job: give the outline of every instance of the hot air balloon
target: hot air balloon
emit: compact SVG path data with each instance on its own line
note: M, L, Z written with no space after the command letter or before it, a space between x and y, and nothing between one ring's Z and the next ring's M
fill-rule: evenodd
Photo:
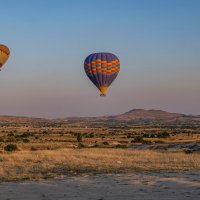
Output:
M0 71L3 65L4 65L8 58L10 54L10 52L9 48L4 45L0 44Z
M114 54L110 53L106 53L102 52L104 53L95 53L91 54L85 59L84 66L85 71L88 77L93 83L101 92L101 95L99 96L106 96L106 92L108 88L115 79L117 76L120 70L120 62L118 58Z

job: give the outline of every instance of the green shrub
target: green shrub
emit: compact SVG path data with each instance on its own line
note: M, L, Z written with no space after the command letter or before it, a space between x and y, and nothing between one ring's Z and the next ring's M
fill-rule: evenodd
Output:
M34 135L32 134L34 133L29 132L25 132L21 134L22 135L18 134L14 135L15 138L26 138Z
M14 136L13 132L11 132L7 135L10 136Z
M186 149L183 151L187 154L190 154L194 152L190 149Z
M29 139L25 138L22 140L24 143L29 143L30 142Z
M49 133L45 130L44 129L42 133L44 134L48 134Z
M17 139L16 137L16 142L22 141L22 138L18 137Z
M157 137L157 135L152 133L151 134L147 133L144 133L143 136L145 138L153 138Z
M118 144L114 147L119 148L127 148L127 145L123 144Z
M77 140L80 144L82 141L82 134L81 133L77 133Z
M143 137L139 136L136 136L134 139L134 143L142 143L144 141Z
M9 144L5 146L4 149L4 150L9 152L16 151L18 149L16 144Z
M106 140L105 142L104 140L103 145L109 145L109 144Z
M166 138L170 137L170 134L168 132L164 131L164 132L158 134L157 137L160 138Z
M160 144L166 143L164 141L160 140L156 140L153 142Z
M142 144L152 144L152 141L148 140L144 140L143 139Z
M24 138L27 137L33 136L34 135L30 132L25 132L20 136Z
M7 138L6 141L7 142L15 142L16 141L15 137L11 136Z
M152 141L148 140L144 140L143 137L139 136L137 136L134 138L135 139L130 142L133 143L137 143L148 144L152 144Z
M78 144L78 148L85 148L86 147L83 143L79 142Z
M35 147L31 147L31 151L36 151L39 150Z
M88 138L94 138L94 133L90 133L88 134L87 134L83 137Z
M0 137L0 142L4 142L4 138L2 137Z
M135 138L133 137L135 136L130 133L128 133L127 136L127 138Z

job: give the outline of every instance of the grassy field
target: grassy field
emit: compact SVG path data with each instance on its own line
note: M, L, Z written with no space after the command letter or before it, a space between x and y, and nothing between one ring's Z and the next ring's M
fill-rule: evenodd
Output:
M181 128L144 126L122 127L118 126L114 127L105 126L97 127L87 127L86 125L78 124L74 125L65 123L61 124L51 123L7 123L0 126L0 181L23 180L33 180L52 178L60 178L66 175L72 175L84 173L112 173L125 172L129 170L150 171L180 171L185 170L189 171L200 170L200 154L196 151L191 151L187 152L182 149L177 149L173 151L169 151L165 149L155 151L151 150L134 150L133 145L147 145L185 143L200 143L200 128Z
M52 123L7 123L0 126L0 152L4 152L4 147L8 144L13 143L17 145L19 150L53 150L67 148L76 148L78 143L77 142L77 137L79 134L83 137L81 142L87 147L116 147L117 145L121 145L125 147L130 147L134 143L152 144L157 143L171 143L196 142L200 142L200 128L177 128L171 127L131 126L123 127L117 126L113 127L107 126L93 127L91 126L89 127L83 124L70 124L64 123L60 124ZM136 140L139 136L141 140Z
M181 152L173 153L150 151L151 150L144 151L121 149L103 149L96 148L92 149L67 149L34 151L19 151L12 153L4 153L0 154L0 179L5 181L16 180L26 180L54 178L60 178L66 175L73 175L83 173L109 173L126 172L127 170L148 171L167 171L200 170L200 158L199 154L186 154Z

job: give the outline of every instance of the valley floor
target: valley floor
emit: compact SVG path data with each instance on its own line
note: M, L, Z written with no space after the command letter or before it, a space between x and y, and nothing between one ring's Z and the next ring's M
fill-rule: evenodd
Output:
M62 178L67 175L96 174L115 173L131 171L147 172L163 172L200 171L200 157L199 153L191 153L187 154L183 152L172 152L148 150L118 149L106 148L86 148L82 149L67 149L51 150L31 151L23 150L10 153L0 153L0 181L11 181L34 180Z

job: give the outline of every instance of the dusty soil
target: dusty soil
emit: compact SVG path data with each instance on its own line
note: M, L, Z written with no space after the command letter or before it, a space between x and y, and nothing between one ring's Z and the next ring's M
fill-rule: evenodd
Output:
M0 200L5 200L64 200L68 199L73 200L140 200L175 200L184 200L189 199L196 200L200 200L200 172L188 172L186 173L138 173L103 175L92 175L72 177L67 177L63 180L59 180L36 182L16 182L0 183Z

